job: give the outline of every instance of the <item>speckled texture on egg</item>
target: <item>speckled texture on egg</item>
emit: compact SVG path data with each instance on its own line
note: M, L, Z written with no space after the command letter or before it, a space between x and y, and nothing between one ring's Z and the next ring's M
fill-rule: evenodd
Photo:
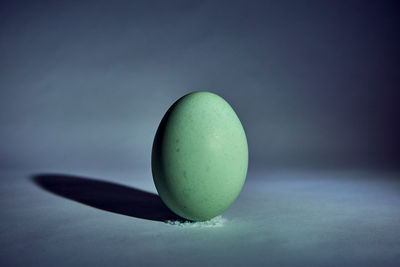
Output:
M153 177L158 193L165 204L175 213L187 219L198 221L204 221L221 214L234 202L241 190L245 181L248 165L248 146L244 130L240 121L233 109L224 99L217 95L209 92L195 92L184 96L175 102L166 113L159 126L154 141L152 153L152 167Z

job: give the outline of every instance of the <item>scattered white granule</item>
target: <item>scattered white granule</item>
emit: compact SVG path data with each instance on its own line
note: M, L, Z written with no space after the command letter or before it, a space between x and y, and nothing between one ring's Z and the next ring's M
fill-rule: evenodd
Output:
M222 227L226 221L227 220L221 217L223 216L218 216L210 220L201 222L196 222L184 221L186 222L178 221L173 221L169 220L165 223L176 226L194 228L213 227Z

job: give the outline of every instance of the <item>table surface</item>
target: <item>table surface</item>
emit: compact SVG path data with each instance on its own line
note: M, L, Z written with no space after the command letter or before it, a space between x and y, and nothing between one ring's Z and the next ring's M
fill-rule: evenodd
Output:
M400 187L399 172L355 171L330 171L282 170L250 171L242 192L236 201L222 216L209 223L197 224L183 223L165 207L156 194L150 171L79 171L57 170L52 171L32 170L28 171L0 171L0 206L1 210L0 239L0 266L133 266L156 265L182 266L186 265L227 266L400 266ZM165 221L178 219L177 223L166 223Z

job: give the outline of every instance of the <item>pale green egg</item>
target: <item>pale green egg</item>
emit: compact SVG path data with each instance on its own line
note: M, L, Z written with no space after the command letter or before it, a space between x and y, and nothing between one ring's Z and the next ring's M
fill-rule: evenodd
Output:
M217 95L209 92L195 92L184 96L175 102L164 116L159 126L154 140L152 154L152 169L154 182L160 197L171 210L182 217L195 221L204 221L221 214L233 203L239 194L245 182L248 166L248 148L246 136L242 125L238 117L232 108L224 99Z

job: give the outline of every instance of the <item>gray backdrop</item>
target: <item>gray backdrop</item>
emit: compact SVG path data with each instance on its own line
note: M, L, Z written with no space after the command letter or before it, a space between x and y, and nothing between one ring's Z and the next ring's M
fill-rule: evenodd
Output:
M399 125L400 105L400 1L154 1L3 1L0 8L0 266L58 266L192 266L200 263L208 266L400 266L400 168L400 129ZM208 90L221 95L234 107L244 126L250 147L250 168L242 192L230 208L216 219L220 226L204 227L199 223L169 224L164 221L179 219L167 209L156 193L150 167L150 156L153 138L161 118L172 103L181 96L194 90Z
M205 90L217 93L226 99L237 112L247 133L250 151L250 168L265 167L311 167L316 168L357 167L386 168L397 167L400 161L399 118L400 40L399 36L400 10L398 1L162 1L2 1L0 12L0 165L2 169L47 168L104 168L115 169L150 168L150 155L153 138L159 122L167 109L177 98L191 91Z

